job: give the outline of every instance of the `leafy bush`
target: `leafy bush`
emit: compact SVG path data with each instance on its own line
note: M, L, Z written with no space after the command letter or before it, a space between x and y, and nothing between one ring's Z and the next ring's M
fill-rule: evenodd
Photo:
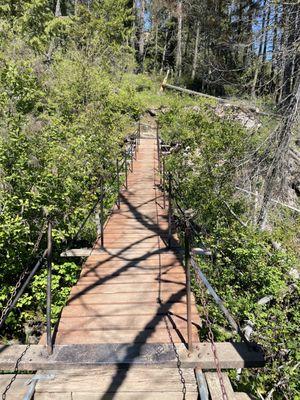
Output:
M253 331L252 339L262 346L265 352L267 364L262 370L243 370L241 375L231 372L238 390L244 390L257 396L272 394L274 399L290 399L299 398L300 387L297 375L300 354L297 345L300 318L299 299L299 279L290 271L297 270L297 259L286 239L287 250L275 250L272 244L275 238L281 237L282 233L278 227L272 232L261 232L248 221L248 205L236 195L236 184L241 172L239 166L245 155L253 151L261 133L249 135L242 127L229 121L221 120L212 113L209 105L202 102L196 107L187 107L178 103L160 117L161 133L164 140L172 146L171 154L166 162L167 169L172 173L175 187L174 194L181 208L192 210L193 218L201 232L196 238L196 244L203 243L212 250L213 256L211 260L198 259L201 268L210 282L242 327L251 324ZM241 340L231 330L217 306L212 300L209 304L209 312L216 340ZM285 222L284 237L293 240L295 233L293 219ZM199 295L199 288L194 279L194 291L198 300L200 313L203 313ZM201 340L207 340L207 331L203 328L200 332ZM261 299L266 301L260 304Z
M53 234L55 251L54 258L55 263L53 280L54 320L58 317L59 311L68 298L69 290L76 280L78 269L76 263L65 263L58 257L61 251L75 234L100 194L99 179L103 177L108 188L112 188L112 175L115 170L115 158L120 155L124 137L133 130L133 122L137 119L141 109L134 90L122 78L125 69L132 68L132 53L124 43L129 30L126 25L128 20L127 3L121 0L112 7L112 1L107 0L101 5L95 3L91 12L80 6L77 16L62 20L54 17L43 0L18 3L18 13L8 7L3 9L1 26L10 26L10 32L1 31L0 75L1 107L0 138L0 265L0 308L4 306L20 274L26 266L32 266L46 246L46 218L50 218L54 224ZM3 335L3 340L13 337L24 338L26 321L33 318L37 325L44 323L45 305L45 269L41 269L32 282L27 292L20 300L8 320ZM91 244L96 236L92 215L78 237L80 244ZM104 202L107 211L116 197L112 189Z

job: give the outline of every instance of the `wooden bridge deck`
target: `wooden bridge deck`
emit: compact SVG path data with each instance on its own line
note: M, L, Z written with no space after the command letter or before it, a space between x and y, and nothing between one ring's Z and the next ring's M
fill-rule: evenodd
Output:
M136 159L133 164L133 172L128 175L128 190L122 190L120 209L115 207L104 231L104 249L98 242L84 264L78 282L72 289L67 306L63 309L57 330L54 336L56 345L109 345L113 344L124 345L125 357L139 357L146 345L166 344L171 346L187 343L185 279L185 274L179 250L168 250L166 243L168 228L167 209L163 209L162 195L158 187L157 168L157 144L154 135L149 137L142 136ZM149 364L138 365L133 362L126 365L112 364L100 367L95 370L52 371L55 377L52 381L38 381L34 399L114 399L127 400L131 399L166 400L187 399L196 400L199 396L193 368L171 368L153 364L149 359ZM199 318L193 298L193 342L198 343L198 330Z
M80 278L72 290L68 304L63 310L55 339L55 344L128 343L178 343L187 341L186 315L185 276L179 251L167 249L166 241L168 225L167 216L167 209L163 209L162 195L158 187L157 170L157 146L155 138L142 138L133 167L133 172L128 175L128 189L122 192L120 209L115 208L106 226L104 236L104 250L99 252L100 242L95 247L96 251L92 252L83 266ZM194 332L193 337L194 342L198 342L197 326L199 321L195 303L193 309Z
M137 157L128 180L129 189L122 192L120 209L115 208L105 228L104 250L98 242L84 264L78 282L72 289L68 304L63 310L55 335L54 355L45 358L40 348L28 350L30 354L24 356L22 367L32 370L32 361L41 368L35 375L18 376L6 399L33 398L27 394L34 392L34 400L84 400L135 400L195 400L199 398L193 364L209 369L214 366L213 356L209 346L199 346L198 330L199 318L194 299L192 304L193 336L196 352L189 354L183 348L187 343L185 280L185 274L180 254L175 245L171 251L166 247L167 231L167 210L163 208L162 196L158 186L157 172L156 141L154 137L143 137L141 141ZM221 365L225 367L243 367L243 353L240 348L226 350L226 345L220 347ZM222 400L223 396L217 374L206 374L211 400ZM2 366L8 370L14 364L15 356L14 349L2 347ZM244 400L250 398L243 393L235 393L226 375L224 379L229 400ZM0 391L4 391L12 376L3 376L0 382ZM25 378L32 378L30 387ZM251 351L247 348L246 360ZM45 335L40 342L45 343ZM23 348L16 353L24 352Z

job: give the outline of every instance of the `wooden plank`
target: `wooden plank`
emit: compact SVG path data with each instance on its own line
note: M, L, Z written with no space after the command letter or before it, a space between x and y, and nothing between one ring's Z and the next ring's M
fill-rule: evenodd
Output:
M136 284L136 282L130 283L125 284L124 282L120 283L102 285L97 284L97 282L93 284L82 284L74 286L71 291L71 295L80 293L97 294L120 294L120 295L124 293L155 292L156 294L162 291L172 293L177 292L185 288L185 284L167 283L157 281L153 283L144 283Z
M121 304L134 303L142 305L145 303L153 303L157 302L168 303L178 303L176 302L185 303L186 301L185 290L180 290L174 293L166 293L162 292L161 294L154 292L142 292L124 293L120 294L116 293L102 293L101 296L97 294L82 293L78 296L75 294L69 296L68 304L86 304L84 305L93 304Z
M69 331L58 331L55 337L55 343L59 345L66 344L87 344L85 343L94 344L125 343L171 343L170 337L167 329L151 329L109 330L75 330L74 328ZM175 329L169 329L174 343L187 343L187 332L185 328L180 328L180 332ZM196 327L193 332L192 339L195 344L199 341ZM43 335L40 340L40 344L46 344L46 336Z
M94 256L99 258L103 257L104 258L111 258L114 256L119 256L119 255L123 257L127 255L131 255L136 256L133 258L139 258L139 256L148 257L157 253L161 253L161 247L155 242L144 245L140 242L136 243L136 245L131 244L127 242L124 242L124 247L110 247L109 252L105 251L101 249L93 248L85 248L73 249L67 250L61 253L61 257L87 257ZM161 245L163 246L163 242ZM137 245L140 244L140 246Z
M210 394L211 398L211 400L223 400L223 398L220 381L217 373L215 372L206 372L205 376ZM234 398L234 392L231 383L227 374L223 373L222 374L223 381L227 396L228 396L228 400L233 400Z
M98 267L102 269L112 267L119 268L123 266L134 267L137 269L143 267L149 267L153 266L157 268L164 267L166 268L171 267L181 266L183 269L180 259L166 259L158 254L154 254L156 255L151 256L146 259L137 259L132 261L130 260L124 260L112 257L111 258L103 257L96 257L92 256L88 258L88 260L84 263L83 268L86 269L90 269Z
M152 249L157 251L160 249L167 249L168 245L167 240L165 241L158 241L157 239L149 242L141 240L136 240L130 241L125 239L122 241L113 239L107 240L109 239L105 238L105 246L110 248L111 249L118 249L123 246L129 248L129 246L131 250L142 249L148 249L146 250Z
M138 315L128 315L124 316L90 316L84 318L80 316L68 317L62 318L57 329L61 332L65 330L75 329L84 330L105 330L126 329L128 330L133 329L156 328L161 329L166 327L166 323L164 317L157 321L152 316ZM167 323L174 328L186 328L187 324L186 318L177 316L171 316L167 319ZM194 323L199 326L200 320L198 315L193 315L192 318Z
M69 305L63 308L61 317L72 316L91 316L96 315L100 316L119 315L159 315L168 311L173 313L177 315L186 315L186 303L169 303L160 305L156 302L151 304L145 303L142 307L138 307L135 303L131 304L127 303L123 304L76 304L72 303Z
M64 392L57 393L49 392L35 393L34 398L34 400L74 400L74 395L70 392L62 391ZM82 393L82 395L86 396L81 398L90 399L90 394L84 393ZM97 395L99 400L99 395L97 394L95 394L95 400Z
M150 260L154 258L156 259L159 257L164 259L164 262L170 261L171 263L180 260L180 253L167 252L167 251L163 249L159 249L155 246L154 246L146 251L144 248L131 248L125 249L119 248L110 249L109 252L105 252L99 249L74 249L68 250L62 253L61 252L61 256L87 257L92 257L92 259L105 261L120 260L134 261L135 260Z
M6 399L9 400L18 400L24 397L27 392L29 388L28 383L33 376L32 374L18 374L15 380L12 384L8 392L7 391ZM2 374L4 375L0 375L0 393L4 392L7 386L11 381L11 379L15 376L12 374Z
M103 268L83 269L81 273L81 277L96 277L105 279L109 279L116 282L115 278L121 276L137 276L141 274L147 275L151 275L155 274L158 278L160 276L164 279L169 277L174 274L176 275L185 273L182 266L167 266L163 267L153 266L146 267L125 265L123 266L119 266Z
M53 393L49 392L37 393L35 396L35 400L89 400L142 400L182 400L182 393L178 392L167 392L161 393L157 392L153 393L147 392L129 391L131 392L121 393L120 392L114 393L99 393L101 392L93 393L82 392L62 393ZM194 392L187 392L184 400L198 400L198 395Z
M103 393L93 394L89 393L88 399L91 400L142 400L182 400L183 396L182 392L152 392L154 393L148 392L137 392L139 391L131 392L133 391L124 393L120 392L114 393ZM76 393L72 393L72 400L86 400L87 398L86 393L74 392ZM195 392L187 392L185 395L185 400L198 400L198 394ZM50 397L47 399L52 400Z
M185 285L185 274L182 270L182 273L178 273L166 274L163 276L161 278L159 272L155 273L139 274L134 274L135 276L134 280L135 284L148 283L159 282L159 281L163 282L172 283L180 283ZM111 285L118 285L122 283L127 284L132 284L132 274L120 274L117 280L112 279L107 281L101 282L101 276L88 276L84 277L84 276L80 277L76 285L79 286L88 284L92 284L97 282L104 286Z
M51 393L72 392L98 393L129 392L133 390L137 392L145 393L161 392L159 393L174 392L178 392L182 394L182 384L175 369L164 369L164 374L160 369L145 367L133 367L122 369L108 369L104 367L87 371L79 370L66 370L61 374L57 374L55 380L38 382L36 386L36 393L45 392ZM197 393L197 389L193 369L185 369L183 373L186 389L190 392Z
M240 392L235 392L233 400L251 400L251 398L248 394Z

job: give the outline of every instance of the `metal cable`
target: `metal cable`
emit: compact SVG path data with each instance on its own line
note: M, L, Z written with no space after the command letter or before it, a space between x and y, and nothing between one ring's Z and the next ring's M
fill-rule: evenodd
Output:
M19 365L30 346L30 344L28 344L22 353L17 360L14 369L14 374L11 379L7 386L2 394L2 400L6 400L6 397L7 393L15 380L16 380L19 370Z
M204 293L204 289L202 281L201 281L197 275L196 274L196 278L198 282L200 291L200 298L201 304L203 308L206 324L206 325L208 329L208 338L209 338L214 359L214 363L216 367L217 373L221 388L222 394L222 399L225 400L229 400L225 387L223 378L221 370L220 363L217 352L217 350L214 339L214 335L212 329L212 324L210 320L207 305L206 299Z
M179 354L176 346L172 337L172 336L168 322L167 318L171 315L170 314L168 311L167 315L164 315L164 320L169 337L171 342L176 359L176 363L178 372L182 386L182 392L183 396L182 400L185 400L186 398L186 391L187 393L186 382L183 374L183 370L181 367L181 362Z

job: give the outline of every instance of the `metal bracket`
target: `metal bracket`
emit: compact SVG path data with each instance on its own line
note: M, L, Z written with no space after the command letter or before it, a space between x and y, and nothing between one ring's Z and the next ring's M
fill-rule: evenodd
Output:
M35 374L31 379L27 381L28 389L27 393L24 395L23 400L31 400L33 397L35 392L35 388L38 381L41 380L51 380L55 378L55 375L53 374Z

